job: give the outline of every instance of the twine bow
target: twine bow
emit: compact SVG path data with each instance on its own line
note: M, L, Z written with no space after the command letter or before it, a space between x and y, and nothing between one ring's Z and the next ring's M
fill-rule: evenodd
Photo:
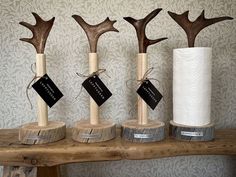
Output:
M144 74L142 78L137 80L138 84L137 82L137 86L143 85L141 84L149 80L154 80L158 82L159 83L160 83L159 80L151 77L148 77L154 69L154 67L152 67L148 69ZM131 114L137 105L139 100L141 99L139 96L136 102L130 110L129 109L129 114ZM126 87L130 89L132 89L128 86L128 82L133 80L130 79L126 81Z
M97 76L103 73L108 77L110 78L110 76L105 73L106 71L106 69L98 69L98 70L88 75L87 75L80 73L76 73L77 76L85 78L93 77L93 76L97 75ZM80 90L78 94L75 98L76 100L78 98L81 93L83 89L83 87L81 84Z
M146 71L141 79L137 80L138 84L139 85L140 85L144 82L148 80L154 80L158 82L159 83L160 83L158 79L157 81L157 79L148 77L149 73L150 75L151 73L154 69L154 67L149 68L147 71Z

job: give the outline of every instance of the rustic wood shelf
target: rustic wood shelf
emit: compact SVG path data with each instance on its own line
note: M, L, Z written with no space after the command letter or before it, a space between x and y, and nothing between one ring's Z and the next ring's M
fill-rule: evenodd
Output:
M76 162L97 161L117 160L128 159L152 159L157 158L178 156L187 155L236 155L236 129L218 130L216 132L216 139L211 142L189 142L177 141L168 137L164 141L153 143L149 143L141 144L125 142L118 136L116 139L106 142L90 144L85 144L74 142L71 138L71 129L67 129L67 135L66 139L53 143L45 145L22 145L18 140L18 129L4 129L0 131L0 165L19 166L52 166ZM118 129L117 135L121 131Z

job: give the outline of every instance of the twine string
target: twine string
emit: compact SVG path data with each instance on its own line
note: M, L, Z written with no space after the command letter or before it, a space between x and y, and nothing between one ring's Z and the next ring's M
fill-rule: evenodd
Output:
M32 111L33 107L33 106L29 96L29 91L32 87L33 84L31 83L35 83L36 79L41 78L41 76L37 76L37 73L34 71L33 66L35 67L36 65L36 63L32 63L34 64L31 64L31 68L30 68L32 73L34 74L33 78L32 79L28 84L26 88L26 96L31 108Z
M107 74L106 73L106 69L98 69L98 70L88 75L84 75L86 74L76 72L76 75L83 78L88 78L92 77L96 75L98 76L103 73L108 77L110 78L111 77ZM79 97L83 90L83 86L81 84L80 90L76 97L74 98L77 99Z
M158 82L160 85L160 81L157 79L150 77L148 77L152 72L154 69L154 67L149 68L147 71L146 71L141 79L136 80L137 84L137 87L141 85L145 82L149 80L154 80ZM138 98L134 105L130 107L132 108L129 110L129 114L131 114L135 109L138 104L139 100L141 99L139 95ZM126 81L126 87L130 89L131 89L128 84L128 82L129 82L134 80L130 79Z

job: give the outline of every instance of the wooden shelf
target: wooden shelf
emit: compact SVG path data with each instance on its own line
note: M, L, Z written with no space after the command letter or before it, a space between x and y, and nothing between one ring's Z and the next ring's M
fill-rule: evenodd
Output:
M187 155L236 155L236 129L220 130L216 130L216 139L211 142L189 142L177 141L169 137L160 142L140 144L134 143L124 142L119 136L115 139L107 142L90 144L85 144L74 142L71 138L71 129L67 129L67 138L58 142L45 145L21 145L18 140L18 129L4 129L0 131L0 165L29 166L52 166L75 162L100 161L130 159L152 159L157 158L178 156ZM118 128L117 132L118 136L120 131Z

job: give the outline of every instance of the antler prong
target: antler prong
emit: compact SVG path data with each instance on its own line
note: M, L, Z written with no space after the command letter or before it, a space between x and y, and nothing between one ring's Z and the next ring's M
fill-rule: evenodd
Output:
M19 24L26 27L27 28L31 30L33 30L33 25L30 24L26 22L20 22Z
M92 53L96 53L97 51L97 43L100 36L106 32L110 31L119 32L113 25L116 21L111 21L108 17L102 22L96 25L91 25L84 21L84 20L81 16L77 15L72 15L72 16L83 29L85 32L87 36L89 42L90 48L90 52Z
M203 29L210 25L214 24L221 21L227 20L231 20L234 18L227 16L207 19L204 14L204 10L203 10L196 20L192 22L188 19L188 15L189 11L184 12L184 13L179 15L175 13L168 11L168 14L183 28L187 35L188 41L188 46L190 47L194 47L195 39L199 32Z
M162 38L161 38L154 40L149 40L149 45L152 45L164 40L169 39L166 37Z
M155 44L163 40L168 39L166 38L162 38L154 40L151 40L146 37L145 30L147 24L163 9L159 8L152 11L152 12L148 14L145 18L137 20L131 17L124 17L125 20L134 26L135 29L137 34L139 46L139 53L146 53L147 49L148 46L151 45Z
M19 24L26 27L27 28L33 33L33 37L31 38L22 38L19 40L27 42L31 44L35 47L37 53L44 53L44 51L46 43L47 38L53 25L55 18L56 17L54 17L48 21L44 21L39 15L33 12L32 13L35 18L36 22L36 24L34 25L32 25L26 22L20 22Z
M154 10L145 17L144 20L146 24L152 20L162 9L163 8L159 8Z

